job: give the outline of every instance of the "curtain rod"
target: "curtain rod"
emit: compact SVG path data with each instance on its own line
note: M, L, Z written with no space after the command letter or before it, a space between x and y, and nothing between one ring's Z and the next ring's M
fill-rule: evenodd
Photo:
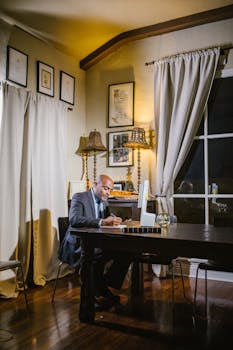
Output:
M233 46L227 46L223 47L220 47L220 53L223 54L224 52L225 51L233 49ZM145 66L148 66L153 64L158 60L152 60L154 61L146 62L145 61ZM171 57L179 55L179 54L180 53L169 56L166 56L162 58L162 60L167 58L171 58ZM193 49L192 51L184 52L187 53L194 52ZM200 49L198 50L202 50L204 49Z

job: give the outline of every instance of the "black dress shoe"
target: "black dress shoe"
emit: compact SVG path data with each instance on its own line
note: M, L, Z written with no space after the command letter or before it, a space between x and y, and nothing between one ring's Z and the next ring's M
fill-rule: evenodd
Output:
M103 311L104 310L103 303L99 301L95 298L94 305L95 312L96 311Z
M103 297L108 300L112 300L115 303L119 303L120 301L120 296L116 295L114 295L111 291L111 290L106 287L104 287L101 291L99 296Z
M99 301L96 297L95 299L94 306L95 311L102 311L107 310L120 303L120 297L115 295L114 295L110 298L104 298L100 300Z

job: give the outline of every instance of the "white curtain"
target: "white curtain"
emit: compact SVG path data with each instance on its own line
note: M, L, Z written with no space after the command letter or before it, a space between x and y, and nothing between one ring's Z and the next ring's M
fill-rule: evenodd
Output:
M156 190L158 205L158 211L164 211L169 213L170 215L174 213L173 193L173 184L178 173L189 151L201 121L211 88L218 62L220 52L219 48L210 49L182 54L155 62L154 88L155 90L155 118L157 147ZM166 267L154 264L152 267L154 273L161 277L166 275Z
M173 183L189 151L201 121L211 88L218 62L220 52L219 48L214 48L179 55L155 62L154 88L155 90L155 114L157 149L156 186L156 193L158 196L158 210L165 211L173 215Z
M3 111L0 126L0 196L1 200L0 217L0 260L20 259L23 264L26 276L29 268L30 254L33 258L33 277L35 284L44 285L46 281L55 277L58 263L57 255L58 249L57 222L58 216L67 216L67 208L66 145L66 123L67 115L65 105L61 102L45 96L28 92L24 89L11 86L2 82L1 86ZM15 275L6 271L0 275L0 295L7 297L17 296Z
M60 216L67 216L67 184L66 171L67 167L66 160L66 121L67 117L65 105L61 102L56 102L52 99L38 94L31 95L29 106L29 137L31 144L30 148L32 153L31 158L32 200L33 240L33 275L34 283L38 285L44 285L47 280L55 278L56 273L58 245L57 228L57 218Z
M2 98L2 109L0 135L0 199L1 203L0 212L0 260L18 259L18 241L19 235L18 231L19 225L20 195L20 185L21 163L23 147L24 127L24 120L28 99L28 94L25 90L16 88L5 83L1 83L0 86ZM0 286L0 294L5 294L4 290L8 296L15 296L15 280L13 271L7 271L1 272L0 277L1 281Z

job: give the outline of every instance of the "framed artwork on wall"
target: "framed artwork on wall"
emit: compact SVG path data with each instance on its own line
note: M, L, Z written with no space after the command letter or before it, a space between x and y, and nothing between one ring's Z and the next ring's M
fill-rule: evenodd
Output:
M60 71L60 100L61 100L72 105L74 105L75 87L75 78L67 73Z
M114 181L113 190L122 191L122 184L120 183L115 183Z
M134 82L129 82L127 83L113 84L109 85L108 96L108 127L112 127L133 126L134 124Z
M132 149L123 147L123 144L127 142L131 135L132 131L130 130L124 130L126 131L113 132L109 132L108 135L108 166L111 167L122 167L133 166L133 151Z
M10 46L7 46L7 58L6 75L6 79L21 86L26 87L27 87L28 65L28 55Z
M54 68L51 66L40 61L37 61L37 91L41 93L45 94L52 97L54 96Z

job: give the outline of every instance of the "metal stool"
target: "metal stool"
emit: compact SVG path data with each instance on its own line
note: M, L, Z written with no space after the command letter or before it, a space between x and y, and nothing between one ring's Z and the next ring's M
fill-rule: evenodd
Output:
M2 271L10 269L19 268L21 273L22 282L23 286L24 295L26 306L27 311L28 309L28 305L26 289L25 287L24 276L22 265L20 261L18 260L11 260L7 261L0 261L0 271Z

